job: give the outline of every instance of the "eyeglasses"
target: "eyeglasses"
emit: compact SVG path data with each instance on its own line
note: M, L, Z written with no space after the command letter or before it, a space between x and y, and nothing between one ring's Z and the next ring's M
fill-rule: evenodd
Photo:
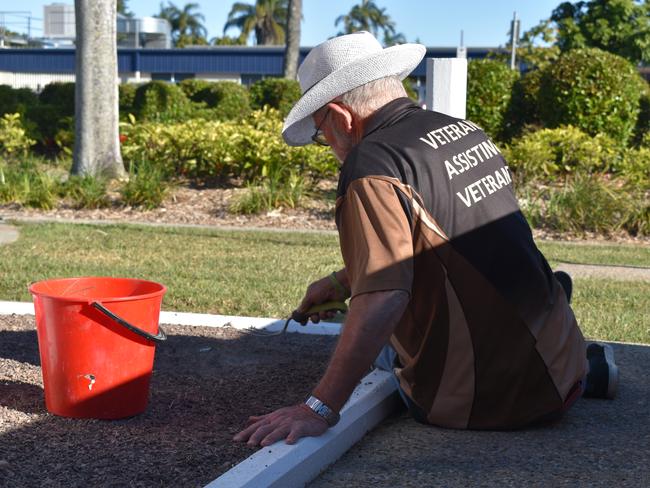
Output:
M315 131L311 138L314 143L321 146L329 146L330 144L326 139L321 129L321 128L327 117L329 113L330 109L329 106L324 116Z

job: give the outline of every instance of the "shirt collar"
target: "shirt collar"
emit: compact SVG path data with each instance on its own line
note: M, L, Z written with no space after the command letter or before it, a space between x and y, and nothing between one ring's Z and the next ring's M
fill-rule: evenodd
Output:
M421 108L409 98L404 97L393 100L377 110L368 118L366 125L364 129L363 138L380 129L392 125L415 110L421 110Z

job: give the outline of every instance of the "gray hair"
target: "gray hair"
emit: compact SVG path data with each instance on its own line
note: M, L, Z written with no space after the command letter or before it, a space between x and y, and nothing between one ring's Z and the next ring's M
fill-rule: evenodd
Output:
M365 118L387 103L397 98L408 96L398 76L389 76L372 81L360 86L345 93L335 100L338 101L351 108L360 117Z

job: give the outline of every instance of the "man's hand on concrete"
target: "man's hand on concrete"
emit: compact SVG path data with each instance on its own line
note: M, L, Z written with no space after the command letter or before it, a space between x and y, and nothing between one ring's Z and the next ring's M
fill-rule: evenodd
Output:
M249 417L246 428L232 438L237 442L246 442L251 446L267 446L285 438L287 444L293 444L302 437L322 435L329 427L326 421L304 404L299 404L293 406L281 408L269 414Z

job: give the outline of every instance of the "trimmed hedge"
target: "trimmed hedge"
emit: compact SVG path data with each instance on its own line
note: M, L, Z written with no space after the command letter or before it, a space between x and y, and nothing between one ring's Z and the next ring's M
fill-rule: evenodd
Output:
M255 109L261 109L266 105L279 111L281 115L284 119L301 95L300 85L297 81L283 78L266 78L252 84L249 89L251 102L251 106Z
M8 85L0 85L0 115L18 113L24 116L28 108L38 104L38 97L31 89L25 88L15 89Z
M134 84L127 83L119 84L118 91L119 105L119 109L120 115L125 115L134 111L134 107L135 96L138 85Z
M182 90L177 85L162 81L152 81L140 86L136 90L133 105L134 109L139 118L143 120L156 121L165 121L170 122L184 120L191 116L192 110L191 103Z
M480 126L494 139L502 139L505 132L505 116L511 101L514 83L519 77L518 72L511 70L504 62L488 59L474 60L468 63L467 112L467 118Z
M539 91L543 72L538 69L528 72L514 82L511 101L507 111L504 127L504 136L508 139L519 136L526 127L541 127L541 118L539 112Z
M211 82L201 79L189 78L181 81L178 85L185 94L189 99L193 99L194 95L200 91L210 86Z
M573 125L592 135L600 133L606 134L622 145L626 144L633 134L639 112L639 105L642 92L642 79L633 65L622 57L595 48L571 50L563 54L558 61L545 69L541 81L539 103L540 115L544 124L548 127L558 127L562 125Z
M243 86L235 82L224 81L211 83L205 88L194 94L192 98L193 102L203 103L212 110L212 116L218 120L232 120L244 117L250 113L250 99L248 90Z
M42 105L48 105L56 108L62 116L74 116L75 112L75 83L71 82L55 82L46 85L40 93L39 96L39 100Z

